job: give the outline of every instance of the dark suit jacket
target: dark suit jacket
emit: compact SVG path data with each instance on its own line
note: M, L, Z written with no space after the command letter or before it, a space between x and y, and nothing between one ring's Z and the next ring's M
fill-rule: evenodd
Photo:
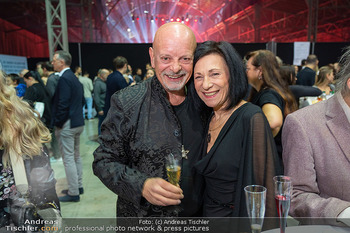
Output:
M297 79L296 84L299 85L309 86L313 86L315 82L316 72L310 68L308 67L306 67L300 71L297 75Z
M70 69L67 69L59 79L55 94L53 98L52 119L52 125L61 128L66 121L70 119L71 121L71 128L78 127L84 125L84 121L82 109L85 101L83 94L83 87L78 79Z
M105 117L110 107L111 97L115 92L120 90L128 86L128 85L122 74L118 71L115 71L109 75L106 82L106 87L107 85L105 100L104 111Z
M328 100L306 107L288 115L285 121L282 133L283 151L283 159L285 167L285 174L291 176L294 190L291 204L290 215L294 217L329 217L334 218L338 216L345 208L350 207L350 142L350 124L337 98L337 94Z

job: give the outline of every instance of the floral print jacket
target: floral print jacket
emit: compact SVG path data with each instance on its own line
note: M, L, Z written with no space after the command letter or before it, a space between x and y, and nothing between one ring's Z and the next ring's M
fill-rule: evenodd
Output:
M0 163L0 202L4 202L5 201L9 198L11 194L13 194L16 190L14 179L12 171L10 167L5 168L2 163L1 161Z

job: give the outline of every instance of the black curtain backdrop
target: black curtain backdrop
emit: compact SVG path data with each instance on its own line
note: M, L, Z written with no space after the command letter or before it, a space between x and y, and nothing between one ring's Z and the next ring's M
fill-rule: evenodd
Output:
M124 56L132 67L133 69L133 74L135 74L136 68L142 68L144 76L145 72L145 64L150 63L149 52L149 48L152 44L111 44L89 43L81 43L80 45L82 69L84 73L86 71L90 73L90 78L93 79L97 74L98 69L105 68L114 70L113 63L113 59L118 56ZM315 43L314 52L318 57L319 61L319 67L332 63L337 62L342 54L344 48L350 45L350 41L346 43ZM293 60L293 43L277 43L277 55L282 59L285 64L292 64ZM266 49L266 43L232 43L233 46L242 57L250 51L261 49ZM69 49L72 56L72 64L71 66L72 70L79 65L79 43L69 43ZM48 61L50 58L28 58L28 65L29 69L35 69L37 61Z

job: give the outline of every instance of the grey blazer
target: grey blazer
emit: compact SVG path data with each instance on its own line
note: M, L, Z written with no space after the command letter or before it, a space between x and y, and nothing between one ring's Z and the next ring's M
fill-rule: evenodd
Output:
M335 218L345 209L350 206L350 124L340 104L336 95L328 100L318 103L299 110L287 116L282 132L283 156L285 174L292 177L292 181L294 190L291 204L290 215L294 217L326 217Z

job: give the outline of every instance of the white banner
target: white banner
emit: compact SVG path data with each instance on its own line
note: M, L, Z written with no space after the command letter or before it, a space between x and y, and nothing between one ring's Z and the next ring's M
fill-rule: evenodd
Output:
M6 55L0 54L0 70L2 70L6 72L7 74L14 73L18 74L19 73L24 69L28 69L27 59L26 57L18 56Z
M307 58L310 53L310 42L294 42L294 54L293 65L297 65L300 66L302 60Z

